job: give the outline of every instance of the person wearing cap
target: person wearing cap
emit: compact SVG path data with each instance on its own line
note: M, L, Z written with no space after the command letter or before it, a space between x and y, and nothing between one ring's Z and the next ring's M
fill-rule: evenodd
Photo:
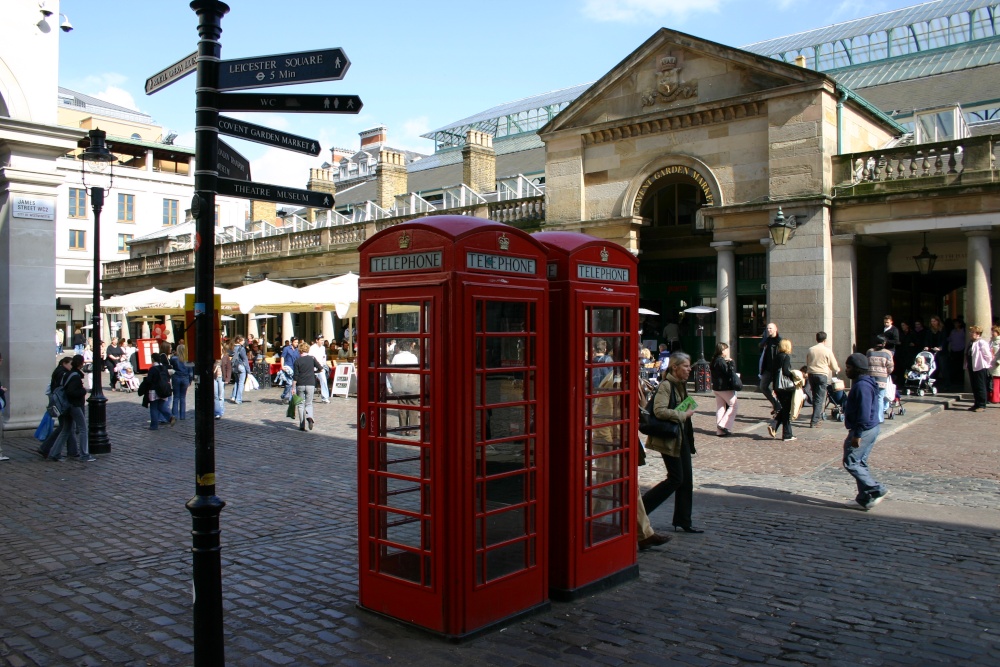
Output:
M322 345L322 334L316 334L313 344L309 348L308 355L314 357L319 363L322 369L314 373L319 381L320 385L323 403L330 403L328 379L329 368L327 364L326 348Z
M889 495L889 490L874 478L867 462L880 430L880 404L878 400L878 383L870 374L869 358L860 353L853 353L846 360L845 373L853 383L844 406L845 426L849 430L844 442L843 467L856 479L858 493L854 501L848 506L859 507L867 512Z
M890 403L886 397L886 389L889 377L894 369L893 353L885 348L886 337L878 334L875 346L867 351L867 356L869 367L869 375L873 377L879 387L878 398L881 409L879 413L879 423L883 422Z

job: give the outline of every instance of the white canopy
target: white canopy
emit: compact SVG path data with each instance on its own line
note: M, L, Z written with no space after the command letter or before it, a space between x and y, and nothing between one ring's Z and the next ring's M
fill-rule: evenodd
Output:
M357 274L350 272L343 275L304 287L299 290L301 301L311 304L310 310L336 311L338 317L342 319L356 317L359 294L358 283L359 278Z
M235 302L242 313L259 312L271 313L276 312L299 312L303 308L289 308L294 304L302 305L298 289L284 284L265 279L264 280L230 290L228 300Z
M127 313L142 308L158 306L170 301L171 293L155 288L151 288L143 291L103 299L101 303L101 311L114 311L122 313Z
M159 315L182 316L185 312L185 295L194 294L194 286L168 293L168 297L158 304L145 307L135 308L131 314L135 316L140 315ZM230 297L231 290L215 287L214 294L221 296L222 312L229 312L236 309L236 300Z

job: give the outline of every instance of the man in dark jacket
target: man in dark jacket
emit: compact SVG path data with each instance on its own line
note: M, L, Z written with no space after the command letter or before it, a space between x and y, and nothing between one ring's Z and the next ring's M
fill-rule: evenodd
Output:
M856 480L858 493L855 499L849 506L858 507L866 511L870 510L889 494L889 490L874 478L866 462L880 431L878 388L877 382L869 374L869 359L861 353L854 353L846 360L845 371L848 378L853 382L844 408L845 422L848 434L844 442L843 466Z
M772 387L774 376L774 361L777 355L777 348L781 340L776 323L767 324L766 331L759 345L761 352L759 371L760 382L759 384L760 390L772 406L772 414L776 414L780 409L780 404L773 392Z
M69 412L65 412L58 417L50 434L37 450L38 454L44 458L48 458L55 442L63 430L67 428L70 420ZM65 375L71 371L73 358L68 356L60 359L50 378L49 395L61 384ZM73 430L69 428L69 443L67 449L69 455L74 456L78 451L78 439ZM51 397L49 401L51 406Z

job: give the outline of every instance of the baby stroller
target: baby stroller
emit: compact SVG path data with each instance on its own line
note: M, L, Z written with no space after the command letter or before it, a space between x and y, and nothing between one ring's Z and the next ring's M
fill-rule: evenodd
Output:
M886 393L886 399L888 402L888 407L884 417L887 419L893 419L895 415L905 415L905 409L902 404L900 398L900 393L891 376L887 378Z
M115 376L117 384L114 390L129 393L138 390L139 382L134 375L133 369L130 363L126 361L122 361L115 365Z
M923 397L928 390L936 396L937 392L934 375L936 370L934 355L928 351L921 351L917 356L914 364L905 376L904 387L906 395L916 394Z
M832 382L828 385L826 397L827 399L825 408L830 410L831 418L841 422L845 420L844 408L846 403L847 395L844 381L838 378L833 378Z

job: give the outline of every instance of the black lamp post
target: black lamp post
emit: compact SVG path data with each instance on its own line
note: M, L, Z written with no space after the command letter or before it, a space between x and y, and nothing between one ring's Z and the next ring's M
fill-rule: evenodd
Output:
M929 275L933 270L938 255L929 252L926 243L927 232L923 232L923 247L921 253L913 257L919 272L922 275Z
M704 315L716 312L718 308L707 306L695 306L684 310L685 313L693 314L697 317L699 341L699 358L692 365L695 387L695 392L701 393L711 391L711 386L710 363L706 360L704 352L704 326L703 319Z
M107 399L104 395L102 386L101 331L100 323L101 315L100 299L101 269L100 248L101 244L100 219L105 199L106 189L101 185L93 185L93 177L89 188L94 217L94 229L92 335L93 339L92 388L88 401L89 409L88 438L90 452L98 454L110 453L111 446L107 431L106 412ZM83 185L87 188L87 173L96 174L108 175L108 191L113 184L113 164L115 157L105 144L106 133L98 129L89 131L90 145L80 157L83 161L82 177Z

